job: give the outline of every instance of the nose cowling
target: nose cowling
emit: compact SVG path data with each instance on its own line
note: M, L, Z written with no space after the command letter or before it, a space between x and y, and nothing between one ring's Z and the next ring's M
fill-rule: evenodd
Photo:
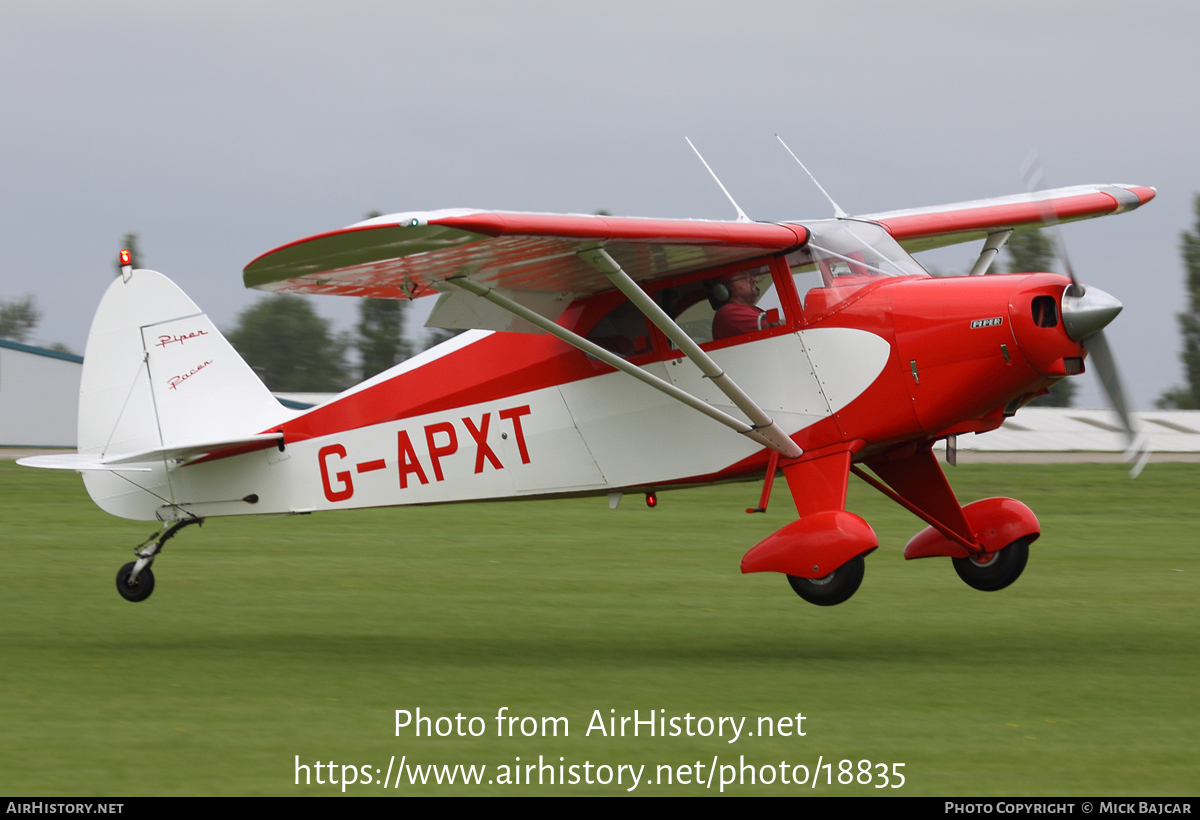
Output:
M1102 330L1122 311L1123 305L1113 296L1095 287L1078 285L1067 288L1061 301L1064 330L1071 339L1080 343ZM1075 293L1078 288L1083 293Z
M1071 293L1071 288L1062 276L1055 274L1032 274L1022 278L1013 278L1009 304L1010 320L1013 337L1027 362L1035 371L1043 376L1053 378L1078 372L1074 365L1082 365L1082 358L1087 355L1083 344L1067 331L1067 312L1079 305L1070 306L1070 300L1064 298L1064 290ZM1094 327L1103 327L1103 320Z

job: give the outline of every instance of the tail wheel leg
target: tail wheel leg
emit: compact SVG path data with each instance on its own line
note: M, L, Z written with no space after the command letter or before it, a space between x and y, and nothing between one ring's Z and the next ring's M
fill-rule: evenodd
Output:
M134 550L138 560L126 564L118 571L116 582L118 592L126 601L137 602L146 600L153 592L155 581L151 568L154 560L167 542L183 528L191 524L203 524L203 518L189 518L174 523L159 534L154 535Z

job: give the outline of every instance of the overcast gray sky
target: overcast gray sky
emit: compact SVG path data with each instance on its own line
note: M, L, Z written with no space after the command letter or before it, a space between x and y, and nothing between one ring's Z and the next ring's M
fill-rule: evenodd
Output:
M779 131L846 211L862 213L1020 192L1019 164L1033 146L1040 151L1050 185L1121 182L1155 186L1158 199L1132 213L1066 227L1066 240L1080 278L1116 295L1127 307L1109 331L1134 402L1142 408L1182 376L1176 314L1184 304L1178 234L1194 223L1192 196L1200 189L1199 4L1188 2L653 3L175 2L1 2L0 10L0 299L35 293L44 313L38 343L63 342L80 352L124 232L138 232L147 265L170 276L226 330L259 294L241 288L241 268L254 257L278 244L357 221L366 212L462 207L674 217L732 218L731 209L682 139L690 136L752 219L828 217L829 207L771 136ZM317 298L318 310L345 328L354 320L352 299ZM979 249L962 245L923 262L965 270ZM1103 406L1091 377L1083 378L1082 406Z

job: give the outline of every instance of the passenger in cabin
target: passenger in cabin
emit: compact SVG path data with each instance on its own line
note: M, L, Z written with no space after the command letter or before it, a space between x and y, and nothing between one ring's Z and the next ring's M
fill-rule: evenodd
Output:
M761 296L754 269L733 273L719 279L719 286L723 286L728 292L728 298L717 310L713 318L712 327L712 339L718 340L756 331L772 326L766 320L766 312L755 305Z

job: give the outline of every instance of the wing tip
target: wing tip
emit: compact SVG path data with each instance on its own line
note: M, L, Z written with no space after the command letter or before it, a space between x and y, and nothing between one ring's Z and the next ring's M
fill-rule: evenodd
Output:
M1155 187L1131 185L1120 186L1125 188L1138 197L1139 201L1139 206L1145 204L1155 197L1157 192Z

